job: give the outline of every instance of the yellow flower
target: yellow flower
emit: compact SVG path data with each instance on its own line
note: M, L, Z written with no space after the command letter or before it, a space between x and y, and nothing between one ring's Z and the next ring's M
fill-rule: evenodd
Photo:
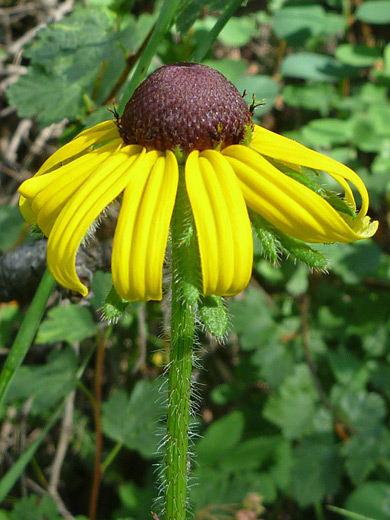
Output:
M205 120L203 108L209 102L214 108L219 91L209 84L216 74L227 84L229 92L234 88L222 75L207 67L195 64L179 64L160 68L145 81L149 89L145 94L142 83L129 102L121 122L107 121L82 132L52 155L43 165L34 177L24 182L20 188L22 214L29 223L37 223L48 239L47 255L48 265L54 277L60 284L85 296L89 292L76 275L75 259L80 243L90 227L108 205L123 193L113 244L112 263L113 283L119 295L128 300L158 300L162 298L162 270L181 169L175 151L180 148L185 161L184 168L185 184L194 219L197 235L204 295L234 295L243 290L250 280L253 258L252 230L247 208L257 212L276 228L298 239L313 243L350 242L370 237L376 232L378 222L371 222L367 214L369 198L363 182L352 170L332 159L249 122L245 110L240 106L243 119L237 123L237 113L212 128L199 128L199 121ZM351 184L359 192L361 200L361 210L354 216L335 210L321 195L282 171L287 164L292 171L301 172L301 166L325 172L335 179L343 191L346 203L355 210L356 206ZM186 106L179 106L180 120L176 121L173 114L178 102L171 104L171 89L165 97L160 92L161 76L157 85L151 79L160 72L180 78L173 90ZM207 93L197 94L198 78L207 68ZM221 104L229 114L235 102L224 99L231 94L223 92ZM188 70L196 76L185 85L180 75ZM138 109L137 96L147 101ZM219 105L214 118L222 117ZM201 109L196 105L198 97L202 98Z

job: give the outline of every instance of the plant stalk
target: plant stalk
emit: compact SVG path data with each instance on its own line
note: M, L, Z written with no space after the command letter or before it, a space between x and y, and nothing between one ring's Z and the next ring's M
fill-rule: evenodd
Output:
M194 267L197 268L198 259L196 250L194 256L193 239L191 214L185 190L183 175L181 175L171 229L172 245L172 290L171 343L168 390L168 400L165 487L165 520L185 520L187 507L187 487L189 462L188 453L189 420L190 416L191 381L195 324L195 313L198 290L191 285L191 280L188 279L189 265L195 262ZM195 298L191 299L188 294L195 294ZM194 289L188 290L189 285Z

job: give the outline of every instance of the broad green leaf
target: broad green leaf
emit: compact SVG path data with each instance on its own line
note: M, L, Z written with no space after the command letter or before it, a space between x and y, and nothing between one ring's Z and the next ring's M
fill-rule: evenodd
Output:
M376 481L364 482L354 490L348 497L344 506L347 509L376 520L388 520L390 512L390 484L386 482Z
M9 249L14 245L19 236L21 231L24 224L24 220L21 214L18 206L12 206L5 204L0 206L0 250L4 250Z
M365 45L340 44L336 49L335 53L335 57L344 63L352 66L363 67L367 67L374 66L377 61L381 58L381 53L379 49Z
M329 248L319 249L324 252L332 269L332 271L342 278L343 281L348 284L358 284L362 277L373 276L379 267L381 259L381 251L378 245L370 239L352 244L338 244L337 248Z
M321 114L324 117L328 115L331 108L332 101L337 95L334 86L326 83L309 83L304 85L286 85L283 90L283 99L285 103L291 106L303 108L309 110L318 110Z
M334 118L324 118L313 120L303 127L302 132L303 138L312 146L320 146L327 147L339 144L343 144L349 140L352 134L352 126L350 122Z
M292 482L292 495L302 507L317 503L323 500L326 496L335 494L339 489L341 483L342 467L342 462L336 446L334 444L332 436L319 436L309 438L302 442L294 451L294 465L292 469L291 484Z
M202 437L197 444L195 449L198 463L202 465L208 465L213 464L221 459L225 455L230 452L232 448L236 445L242 436L244 425L244 418L241 412L236 411L231 413L224 417L212 423L206 430Z
M289 439L299 439L308 434L314 432L313 421L318 397L307 365L296 365L294 374L287 377L280 387L278 393L271 396L268 400L264 408L263 414L266 419L280 427L285 437Z
M238 472L239 471L247 471L253 469L258 469L264 465L272 459L276 448L281 442L281 436L268 436L266 437L256 437L256 438L243 441L227 450L225 454L219 462L220 467L224 471Z
M355 15L357 19L367 23L382 25L390 23L390 1L386 0L372 0L374 1L364 2L357 7Z
M276 12L272 20L273 30L279 39L286 40L289 45L298 46L302 45L307 39L318 35L321 33L325 23L326 13L322 6L314 6L304 6L294 7L286 6Z
M12 338L14 333L14 329L19 326L22 316L19 307L15 302L4 304L4 305L0 307L0 348L5 348L9 347L11 338Z
M269 342L269 343L256 350L250 359L252 364L258 368L258 379L264 380L271 389L274 389L280 386L284 379L294 371L294 361L290 346L279 342ZM277 371L274 367L278 367Z
M77 341L81 341L95 335L99 329L98 325L93 322L91 311L87 308L72 303L67 306L54 308L49 311L47 317L42 323L39 328L36 343L40 344L66 341L68 344L73 344Z
M245 76L247 67L245 63L242 61L230 59L215 60L209 59L211 60L205 60L203 63L217 70L221 73L234 84Z
M83 105L82 92L82 87L77 83L69 83L62 78L55 76L46 74L34 68L30 68L27 74L23 76L15 83L10 86L7 91L10 104L17 106L18 113L20 117L29 117L38 115L38 119L42 126L46 126L52 123L60 121L65 118L74 119L81 115Z
M390 433L382 424L377 427L352 435L351 439L343 447L342 453L346 458L346 468L349 476L355 485L361 484L377 466L381 466L381 461L385 459L389 459L390 453Z
M334 385L331 398L335 408L345 419L348 424L359 432L372 429L382 422L386 414L386 409L385 402L382 396L374 392L361 391L357 393L352 392L348 390L342 390Z
M232 328L239 335L241 347L246 350L252 350L260 345L266 344L273 336L278 335L273 317L273 310L269 305L261 292L251 289L245 293L245 301L230 301L228 309L231 316Z
M65 397L72 391L76 384L76 374L78 367L77 359L73 351L69 348L63 351L52 351L49 355L45 364L43 365L22 366L17 373L11 383L8 392L5 402L9 404L17 402L24 402L32 397L32 401L30 413L34 415L38 415L48 410L61 399Z
M357 69L344 64L330 56L307 52L297 52L286 57L282 62L280 71L282 76L322 82L331 82L343 78L353 77L358 74Z
M29 495L31 496L25 497L18 500L9 516L9 520L60 520L63 518L58 513L57 507L53 500L47 496Z
M212 11L218 11L223 10L226 6L226 0L181 0L177 11L176 20L176 26L180 34L185 34L199 18L202 8L207 7Z
M367 368L364 362L357 357L354 353L342 347L340 347L336 350L329 351L328 360L334 376L338 382L346 386L353 384L358 380L366 379L368 377ZM363 372L360 376L359 372Z
M162 380L144 380L137 382L130 396L118 389L102 406L102 427L105 434L114 441L122 443L132 450L138 451L146 458L150 458L156 455L157 451L160 433L158 425L158 420L165 412L164 400L165 392L162 388Z
M239 47L246 45L253 37L257 36L259 30L256 25L255 21L253 17L245 16L239 17L232 17L220 33L217 39L225 45ZM214 19L214 24L216 20Z

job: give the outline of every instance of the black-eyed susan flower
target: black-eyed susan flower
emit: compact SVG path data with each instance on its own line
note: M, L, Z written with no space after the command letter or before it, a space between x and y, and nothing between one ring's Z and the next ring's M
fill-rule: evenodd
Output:
M33 178L24 182L20 188L22 213L28 222L38 224L48 239L47 257L50 270L60 284L85 296L88 291L76 274L75 259L80 243L94 221L113 200L121 196L121 206L113 242L112 271L114 285L119 295L128 300L162 299L162 269L180 175L184 175L186 189L196 228L204 295L233 295L243 290L250 280L253 257L252 234L248 208L259 214L276 228L300 240L311 243L351 242L373 236L378 222L371 222L367 214L369 200L365 186L356 173L334 160L252 123L252 112L236 88L220 73L206 66L190 63L180 63L162 67L149 76L135 91L120 120L104 122L82 132L50 157ZM301 167L327 172L344 191L344 200L352 213L340 211L308 183L302 182ZM357 213L352 185L360 195L361 207ZM286 174L286 166L298 176Z

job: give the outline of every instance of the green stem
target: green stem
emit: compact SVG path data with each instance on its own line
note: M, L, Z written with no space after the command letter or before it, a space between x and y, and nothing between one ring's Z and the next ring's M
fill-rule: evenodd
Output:
M195 273L199 278L198 269L199 261L195 241L189 205L184 186L183 175L181 175L176 203L171 225L172 247L172 305L171 328L171 347L169 371L166 458L166 469L165 520L185 520L187 505L188 454L188 445L192 367L196 304L199 292L191 279Z
M224 27L241 4L243 0L231 0L227 5L224 11L218 19L215 24L205 37L201 44L199 46L194 52L190 60L194 62L199 62L205 57L207 53L211 48L220 33Z
M3 369L0 376L0 406L4 400L8 387L22 362L34 338L39 326L49 297L55 285L55 281L48 269L46 269L33 299L5 362Z
M103 475L109 466L114 460L119 453L123 446L123 442L117 442L110 452L109 453L106 458L102 463L101 468L103 469L102 470Z
M156 52L158 46L169 29L178 6L178 0L165 0L161 8L160 14L157 21L153 32L140 59L132 77L128 84L124 89L125 93L119 105L118 112L122 114L128 100L129 100L135 89L145 76L146 75L151 61Z

